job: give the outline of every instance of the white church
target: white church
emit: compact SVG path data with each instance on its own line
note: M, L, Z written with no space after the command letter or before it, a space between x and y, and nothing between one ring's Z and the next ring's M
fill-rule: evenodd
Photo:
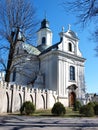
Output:
M83 105L85 101L85 84L84 67L85 59L82 55L79 48L79 40L77 34L70 29L70 25L66 33L62 27L62 32L59 33L60 39L59 43L53 44L52 41L52 32L49 26L49 23L47 19L43 19L42 23L41 21L41 26L37 33L38 34L37 45L33 46L29 44L24 41L21 32L19 32L19 35L13 62L12 67L12 71L10 79L11 82L16 84L19 85L24 85L35 89L48 90L55 91L57 96L57 101L59 101L64 104L64 106L70 107L73 106L76 99L80 101Z

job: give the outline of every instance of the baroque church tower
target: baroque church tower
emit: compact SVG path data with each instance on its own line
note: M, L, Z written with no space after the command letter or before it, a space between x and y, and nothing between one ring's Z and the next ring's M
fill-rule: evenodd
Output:
M49 27L49 21L48 23L47 19L45 19L41 22L41 26L38 32L37 31L38 35L38 40L37 44L38 48L41 48L41 51L44 50L49 47L52 46L52 32L50 28Z

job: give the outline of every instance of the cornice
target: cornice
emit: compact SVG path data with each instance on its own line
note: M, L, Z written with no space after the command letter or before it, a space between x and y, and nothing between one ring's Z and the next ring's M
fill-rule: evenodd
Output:
M69 59L73 59L77 61L84 62L85 62L86 59L82 57L72 54L62 51L58 50L52 50L44 54L39 56L39 58L43 58L41 59L48 57L46 56L54 55L61 56L65 57Z

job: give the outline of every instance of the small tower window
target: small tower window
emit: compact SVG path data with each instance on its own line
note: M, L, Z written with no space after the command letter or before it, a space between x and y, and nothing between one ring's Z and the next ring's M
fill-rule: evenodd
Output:
M42 44L46 44L46 38L44 37L42 37Z
M75 80L75 67L74 66L70 66L70 80Z
M68 48L71 53L72 51L72 45L73 44L69 43Z

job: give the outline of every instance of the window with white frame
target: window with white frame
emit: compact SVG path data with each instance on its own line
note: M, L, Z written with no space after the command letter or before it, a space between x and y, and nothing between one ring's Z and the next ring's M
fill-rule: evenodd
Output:
M74 66L70 66L70 80L75 80L75 67Z

